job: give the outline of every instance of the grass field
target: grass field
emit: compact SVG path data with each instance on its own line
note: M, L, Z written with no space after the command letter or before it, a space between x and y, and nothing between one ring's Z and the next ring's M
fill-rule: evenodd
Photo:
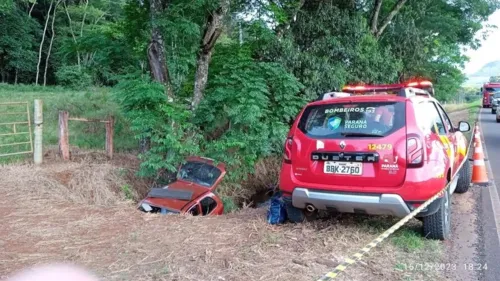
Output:
M0 103L19 102L28 102L31 120L33 123L33 101L40 98L43 102L43 142L44 148L52 147L58 145L58 114L60 110L67 110L71 117L105 119L109 115L116 116L114 146L116 151L128 151L136 148L137 144L116 104L112 98L111 90L104 88L92 88L85 91L75 91L56 87L14 86L0 83ZM69 121L69 130L70 145L84 149L104 149L105 139L105 129L103 123L93 123ZM17 135L15 136L0 136L0 154L29 150L29 145L1 146L6 144L29 141L28 135ZM0 123L27 121L27 114L12 114L10 115L0 115ZM24 112L27 110L21 106L0 106L0 113L7 113ZM0 163L8 162L25 159L26 156L0 157ZM14 129L12 125L1 125L0 134L11 133ZM27 132L28 128L26 125L19 125L15 128L20 132Z
M478 99L478 100L468 103L464 103L448 104L444 104L443 106L445 110L449 113L457 111L479 107L481 104L481 99Z

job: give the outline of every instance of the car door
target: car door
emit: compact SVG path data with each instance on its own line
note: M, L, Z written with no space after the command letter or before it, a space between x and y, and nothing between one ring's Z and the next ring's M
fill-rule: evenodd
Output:
M203 216L210 215L214 214L214 211L217 209L218 205L217 201L212 197L214 196L213 194L209 194L209 195L200 200L200 204Z
M222 214L223 210L223 205L216 195L210 192L204 195L200 198L194 201L186 208L187 212L194 216L199 216L199 215L203 216L212 215Z
M424 137L426 158L433 168L431 172L435 178L440 178L445 176L447 165L453 166L449 163L448 150L443 143L442 135L446 135L441 117L434 103L429 100L423 100L415 105L415 115L417 123Z
M194 216L198 216L198 215L202 214L201 207L198 201L195 201L189 204L191 205L187 207L187 212L185 213L188 213Z
M433 102L437 109L441 118L441 124L442 128L440 128L440 137L444 144L447 149L448 157L449 157L452 169L451 173L452 177L454 176L460 160L457 154L458 151L457 146L457 137L453 125L451 121L439 103Z

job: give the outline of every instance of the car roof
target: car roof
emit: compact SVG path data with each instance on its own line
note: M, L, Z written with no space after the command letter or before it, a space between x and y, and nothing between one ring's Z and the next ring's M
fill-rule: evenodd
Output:
M405 97L383 94L371 94L365 95L359 94L361 95L356 95L345 97L338 97L325 100L322 100L311 102L307 105L322 105L340 103L363 102L389 102L418 101L428 100L437 101L431 96L424 96L418 95L409 97Z

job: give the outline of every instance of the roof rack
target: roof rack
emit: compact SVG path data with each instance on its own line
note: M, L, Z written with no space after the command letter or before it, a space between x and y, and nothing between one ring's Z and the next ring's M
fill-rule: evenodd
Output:
M406 88L402 88L398 93L397 96L403 97L407 97L417 96L417 95L430 97L432 96L427 90L419 89L421 88L408 87L404 87Z

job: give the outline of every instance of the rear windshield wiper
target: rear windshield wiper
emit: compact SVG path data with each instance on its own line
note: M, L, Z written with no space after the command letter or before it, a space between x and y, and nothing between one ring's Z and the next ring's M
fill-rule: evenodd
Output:
M384 137L384 135L370 133L354 132L341 132L341 135L347 137Z

